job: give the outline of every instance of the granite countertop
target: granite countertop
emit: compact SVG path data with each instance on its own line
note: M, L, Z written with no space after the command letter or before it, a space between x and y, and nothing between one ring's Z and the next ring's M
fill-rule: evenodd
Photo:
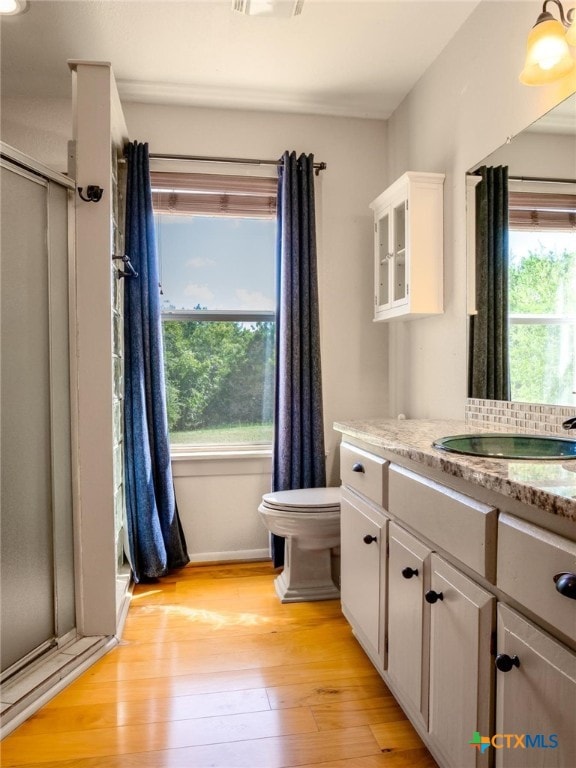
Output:
M435 448L431 445L435 439L451 435L485 432L515 432L513 428L507 429L501 425L482 428L457 420L402 420L379 418L375 419L340 422L334 423L334 429L344 434L411 460L474 483L550 513L576 522L576 459L546 460L517 460L480 458L450 453Z

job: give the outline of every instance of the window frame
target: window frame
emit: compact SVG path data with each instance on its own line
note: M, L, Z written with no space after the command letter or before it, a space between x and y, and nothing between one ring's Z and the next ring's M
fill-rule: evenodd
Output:
M161 310L161 317L162 321L168 320L177 321L201 321L243 322L261 322L276 321L276 312L273 310L212 310Z
M520 232L556 232L576 232L576 197L574 184L555 182L553 183L509 180L509 231ZM574 326L576 335L576 313L565 315L546 313L514 313L509 311L507 316L509 328L515 325L543 325L550 326L565 325ZM575 369L573 386L576 391L576 371Z
M576 340L576 315L563 316L548 314L532 314L508 313L508 324L509 328L515 325L520 325L533 326L544 325L550 327L560 325L572 326L574 329L574 336ZM576 394L576 365L573 374L573 394ZM509 339L509 358L510 356L510 337ZM553 405L560 405L564 403L553 403Z
M263 177L260 168L258 174L245 174L237 177L219 172L205 173L189 172L179 169L173 172L151 171L152 200L154 217L170 215L190 217L198 217L276 220L277 178ZM252 458L269 457L272 453L272 441L247 443L175 443L170 440L170 453L178 459L203 459L215 457L230 458ZM256 322L260 323L269 322L277 324L277 310L237 310L161 309L160 317L162 325L169 321L192 322ZM187 197L185 207L169 209L166 205L169 194L178 195L178 187L173 183L179 180L183 181L181 190ZM193 195L197 195L199 210L190 210L188 203ZM155 178L160 180L161 195L155 187ZM208 196L213 196L214 203L206 204ZM160 201L160 208L154 205L155 201ZM169 192L171 181L174 188Z

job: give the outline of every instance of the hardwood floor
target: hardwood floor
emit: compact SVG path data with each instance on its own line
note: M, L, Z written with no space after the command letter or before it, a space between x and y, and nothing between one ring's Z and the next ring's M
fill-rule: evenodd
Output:
M274 592L272 567L267 563L189 567L157 583L136 586L121 643L2 742L2 765L35 768L280 768L291 766L331 768L436 768L436 764L352 635L336 601L281 605Z

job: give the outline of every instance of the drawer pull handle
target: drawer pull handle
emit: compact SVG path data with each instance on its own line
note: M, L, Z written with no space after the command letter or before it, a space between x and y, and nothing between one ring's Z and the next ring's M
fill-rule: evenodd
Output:
M402 571L402 575L405 579L409 579L413 577L414 576L418 576L418 569L414 569L410 567L405 567Z
M355 472L360 473L364 473L365 471L364 466L360 463L355 463L352 467L352 471Z
M435 604L439 600L443 601L444 597L442 592L436 592L433 590L429 590L425 595L425 600L430 604Z
M498 654L495 660L495 664L498 670L502 672L507 672L511 671L513 667L519 667L520 663L519 658L516 656L511 657L506 654Z
M368 534L363 537L364 544L370 544L377 541L377 537Z
M562 595L572 599L576 599L576 573L565 572L554 575L553 579L556 585L557 591Z

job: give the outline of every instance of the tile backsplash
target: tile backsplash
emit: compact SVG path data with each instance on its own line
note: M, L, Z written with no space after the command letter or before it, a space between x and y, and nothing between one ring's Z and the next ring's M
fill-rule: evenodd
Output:
M465 411L465 419L469 424L487 428L491 425L513 428L523 433L536 433L559 434L570 437L562 427L562 422L568 418L576 415L576 408L572 406L563 406L489 400L471 398L467 400Z

